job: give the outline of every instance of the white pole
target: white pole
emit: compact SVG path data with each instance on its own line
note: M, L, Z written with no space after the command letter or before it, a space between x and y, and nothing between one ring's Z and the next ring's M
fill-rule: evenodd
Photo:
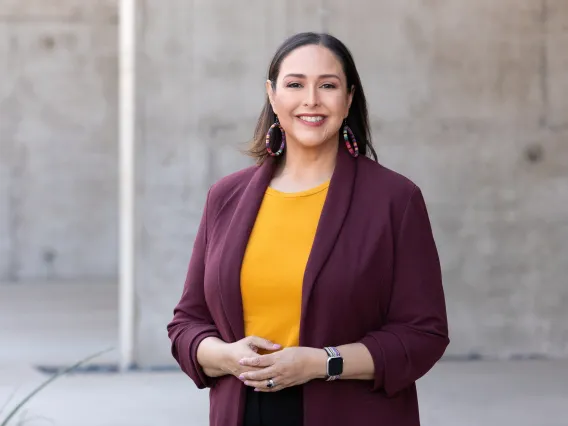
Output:
M119 243L119 327L120 369L124 372L131 368L134 364L135 315L134 258L135 251L134 218L135 169L134 160L135 130L135 97L136 7L135 0L120 0L119 23L119 76L120 81L119 106L119 183L120 187L119 196L119 226L120 230Z

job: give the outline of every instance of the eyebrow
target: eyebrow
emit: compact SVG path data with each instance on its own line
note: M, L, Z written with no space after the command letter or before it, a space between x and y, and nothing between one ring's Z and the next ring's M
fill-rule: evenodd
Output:
M335 78L339 80L341 80L339 76L335 74L323 74L318 77L319 78L321 79L326 78ZM292 77L299 78L303 78L303 79L307 78L306 75L302 74L291 73L293 74L288 74L283 78Z

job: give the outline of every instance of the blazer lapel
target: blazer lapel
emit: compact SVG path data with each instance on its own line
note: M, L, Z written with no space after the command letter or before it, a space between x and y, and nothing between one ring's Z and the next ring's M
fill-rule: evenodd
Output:
M300 339L300 344L303 345L303 328L310 296L315 282L326 261L331 253L350 207L356 174L357 159L352 157L346 150L340 147L334 172L331 179L327 197L322 210L315 237L306 268L303 282L301 316Z
M268 158L257 170L245 189L235 210L225 237L222 250L221 264L219 270L219 287L222 305L227 317L235 341L244 338L244 324L242 298L240 284L241 266L249 239L265 193L273 175L275 163L272 158Z

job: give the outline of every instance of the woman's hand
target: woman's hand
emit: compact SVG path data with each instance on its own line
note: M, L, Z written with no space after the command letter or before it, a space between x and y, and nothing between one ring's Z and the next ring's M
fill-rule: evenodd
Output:
M326 366L327 354L323 349L319 349L304 347L290 347L274 353L266 355L258 355L250 357L245 357L240 360L240 365L250 368L254 368L255 370L244 372L238 377L248 386L254 387L255 391L268 392L278 391L288 387L300 385L314 379L326 377ZM269 389L268 384L271 378L275 386Z
M227 344L226 345L223 350L224 355L223 357L222 370L227 374L231 374L237 377L246 372L259 370L259 367L249 366L239 363L240 360L244 358L249 358L258 356L258 350L275 351L281 349L280 345L274 343L263 338L255 336L250 336L233 343Z

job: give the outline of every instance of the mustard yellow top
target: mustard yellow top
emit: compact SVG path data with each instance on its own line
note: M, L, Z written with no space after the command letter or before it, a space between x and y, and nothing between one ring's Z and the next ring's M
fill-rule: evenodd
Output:
M256 219L244 256L241 272L241 291L242 295L245 331L246 336L254 335L268 339L285 347L298 346L301 308L303 279L306 266L313 243L318 223L327 194L329 185L329 181L312 189L294 193L284 193L271 188L267 189Z

